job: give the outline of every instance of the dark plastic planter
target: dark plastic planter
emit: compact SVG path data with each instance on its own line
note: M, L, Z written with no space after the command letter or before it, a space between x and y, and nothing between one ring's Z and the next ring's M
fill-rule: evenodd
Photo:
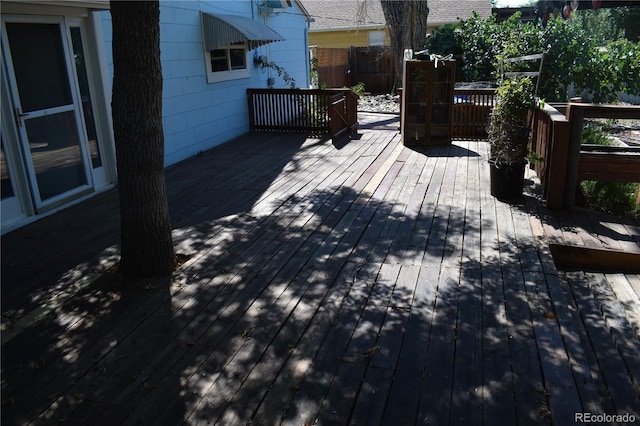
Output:
M490 187L491 195L502 200L508 200L522 197L524 182L524 175L526 162L514 165L497 165L495 161L489 160L490 166Z

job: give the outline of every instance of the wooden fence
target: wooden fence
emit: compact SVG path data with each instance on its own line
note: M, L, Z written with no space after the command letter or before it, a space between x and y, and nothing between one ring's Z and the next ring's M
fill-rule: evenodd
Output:
M377 94L390 93L393 89L395 65L391 51L388 46L369 46L367 47L335 48L326 48L316 47L312 48L313 55L317 60L319 79L320 84L324 84L330 87L349 87L360 82L364 83L366 92Z
M349 61L349 49L345 48L326 48L315 47L311 48L313 56L317 61L319 83L327 85L323 87L337 88L346 87L351 87L350 73L349 70L350 66Z
M614 148L582 144L582 133L585 118L640 119L640 106L599 105L578 103L570 103L566 109L566 116L549 104L533 113L533 146L536 152L542 159L533 165L542 183L548 207L552 209L571 208L575 205L576 191L581 180L588 180L618 182L640 182L640 150L633 147Z
M567 184L565 188L565 205L571 207L575 204L575 197L577 186L581 180L588 178L596 181L640 182L640 156L633 149L629 149L624 152L607 152L600 148L581 145L584 122L584 118L635 119L640 119L640 106L602 105L575 103L570 103L567 108L566 115L571 124L571 129L569 145L569 161L567 165Z
M384 94L389 93L393 90L395 70L395 61L389 46L370 46L366 47L351 47L349 51L350 77L350 85L354 85L360 82L364 83L366 91L373 94Z
M357 95L348 89L247 89L250 125L250 131L272 131L305 132L311 135L321 135L328 134L334 140L345 135L357 131Z

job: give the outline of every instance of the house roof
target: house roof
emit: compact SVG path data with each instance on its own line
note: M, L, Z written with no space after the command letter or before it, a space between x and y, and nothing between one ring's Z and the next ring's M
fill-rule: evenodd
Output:
M12 0L11 3L28 4L35 5L58 6L81 8L96 9L109 9L110 5L109 0Z
M315 21L311 23L310 31L329 31L353 29L381 28L386 25L381 5L379 0L304 0L304 5L309 14ZM478 12L481 17L485 18L491 16L491 0L469 0L465 1L455 0L428 0L429 10L428 26L438 26L450 23L455 24L461 19L469 18L474 10Z
M300 0L294 0L293 2L298 8L300 10L307 20L311 19L311 18L310 14L306 8Z

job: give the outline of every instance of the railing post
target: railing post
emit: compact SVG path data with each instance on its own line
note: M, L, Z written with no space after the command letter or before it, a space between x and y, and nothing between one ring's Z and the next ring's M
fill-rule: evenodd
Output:
M566 166L566 177L564 199L564 207L569 209L574 207L577 188L578 186L578 171L583 127L584 113L584 109L577 104L569 103L566 115L570 123L570 133L568 151L568 156Z
M252 89L247 89L248 110L249 116L250 131L254 131L255 129L254 107L254 95Z
M350 128L350 132L353 133L357 132L358 125L357 116L357 111L358 95L353 92L350 89L347 93L346 104L347 117L349 122L348 124Z
M546 204L549 209L561 209L565 204L567 177L567 166L569 155L570 133L570 124L563 115L557 121L550 116L548 131L548 141L549 147L547 150L548 159L543 159L546 163L547 200ZM562 114L554 110L552 110L553 115L560 115ZM545 110L553 107L545 106Z

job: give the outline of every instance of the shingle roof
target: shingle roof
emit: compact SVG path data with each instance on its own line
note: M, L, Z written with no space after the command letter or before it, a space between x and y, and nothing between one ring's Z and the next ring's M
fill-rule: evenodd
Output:
M456 0L429 0L428 4L430 11L428 19L429 25L442 25L450 23L454 24L459 22L460 19L466 19L472 16L472 12L475 11L483 18L488 18L492 12L490 0L468 0L464 1Z
M310 31L321 31L347 29L381 27L385 25L384 15L379 0L303 0L304 6L314 20L311 24ZM491 0L428 0L429 10L428 26L438 26L450 23L457 23L459 18L466 19L472 15L472 11L477 11L483 19L491 15Z

